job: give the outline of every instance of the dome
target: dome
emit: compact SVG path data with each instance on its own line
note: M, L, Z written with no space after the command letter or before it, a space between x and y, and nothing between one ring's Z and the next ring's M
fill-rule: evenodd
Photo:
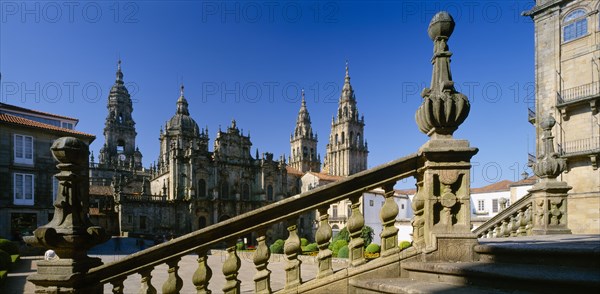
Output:
M198 134L199 129L197 124L194 119L190 117L188 109L188 104L183 94L183 84L181 87L181 93L179 98L177 101L177 109L176 113L167 123L167 131L178 131L181 133L185 133L189 134L194 135Z

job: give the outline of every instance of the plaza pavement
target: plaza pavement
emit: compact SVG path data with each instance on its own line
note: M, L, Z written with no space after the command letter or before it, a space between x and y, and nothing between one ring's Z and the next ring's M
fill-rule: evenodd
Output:
M42 256L24 256L9 274L5 284L0 287L0 293L11 294L34 293L34 285L26 280L27 276L36 272L36 262L42 259ZM120 252L115 252L113 240L94 248L89 252L89 256L100 257L104 263L114 262L139 250L134 238L123 238L121 242L121 248ZM213 293L223 293L222 288L226 282L222 270L222 265L226 257L224 251L214 250L208 257L208 263L213 273L209 286ZM242 281L241 288L242 293L254 293L254 286L253 277L256 272L255 266L252 260L254 252L237 252L241 260L241 267L237 278ZM181 293L196 293L195 288L192 282L192 277L197 268L196 255L190 254L182 257L179 263L179 275L184 283ZM272 271L271 276L271 285L273 292L284 288L285 268L286 261L282 254L273 254L270 259L268 268ZM302 280L306 281L315 278L317 271L316 257L302 256ZM161 264L152 271L152 284L160 294L162 287L168 276L166 264ZM141 281L141 276L137 274L128 277L124 284L125 288L124 293L138 293ZM333 265L335 270L346 267L346 262L335 259ZM111 293L112 286L110 284L104 286L104 293Z

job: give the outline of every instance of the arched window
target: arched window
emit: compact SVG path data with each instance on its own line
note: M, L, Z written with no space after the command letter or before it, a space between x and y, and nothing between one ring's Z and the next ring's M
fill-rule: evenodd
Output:
M338 144L339 144L338 135L339 134L335 134L335 143Z
M303 158L307 158L308 156L308 148L305 146L303 146L303 152L302 154Z
M273 186L269 184L267 187L267 200L269 201L273 201Z
M207 223L206 222L206 218L203 216L202 216L198 218L198 228L201 229L205 227L206 227Z
M361 134L359 133L357 133L356 137L356 141L359 146L361 143Z
M314 148L311 148L310 151L310 157L311 159L315 159Z
M345 106L343 110L344 114L344 118L345 116L347 119L348 115L348 108Z
M353 139L354 135L352 130L350 133L349 142L352 144L354 144Z
M345 142L345 132L342 132L341 135L341 141L343 145Z
M206 196L206 182L204 179L200 179L198 182L198 197L201 198L205 198Z
M588 34L587 26L587 14L585 10L581 9L578 9L571 12L564 18L563 23L563 42L565 42L579 38Z
M220 198L223 199L228 199L229 197L229 193L228 186L227 182L222 182L221 187L221 193Z
M250 189L248 184L246 182L244 185L243 183L242 200L249 200L250 198Z

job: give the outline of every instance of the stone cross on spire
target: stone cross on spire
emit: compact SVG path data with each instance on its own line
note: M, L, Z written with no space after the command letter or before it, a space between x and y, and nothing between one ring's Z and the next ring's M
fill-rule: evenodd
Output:
M121 70L121 62L122 64L120 57L118 60L116 76L116 83L118 83L122 84L123 82L123 74Z

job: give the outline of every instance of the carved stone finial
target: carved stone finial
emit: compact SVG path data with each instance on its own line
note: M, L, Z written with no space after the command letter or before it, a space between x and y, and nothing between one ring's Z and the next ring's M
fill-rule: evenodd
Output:
M432 75L431 88L425 88L421 94L423 101L416 113L415 118L420 130L429 136L435 138L452 138L452 134L467 117L470 109L470 104L466 96L456 91L452 77L450 67L450 58L452 54L448 49L447 42L454 29L455 22L448 12L439 12L432 19L429 25L428 32L430 37L434 42L434 55L432 59L433 69Z
M542 179L547 179L554 180L566 169L566 160L559 157L559 154L554 151L554 147L552 129L557 121L550 115L548 115L541 121L540 126L543 128L541 153L538 157L538 161L530 165L535 175Z

